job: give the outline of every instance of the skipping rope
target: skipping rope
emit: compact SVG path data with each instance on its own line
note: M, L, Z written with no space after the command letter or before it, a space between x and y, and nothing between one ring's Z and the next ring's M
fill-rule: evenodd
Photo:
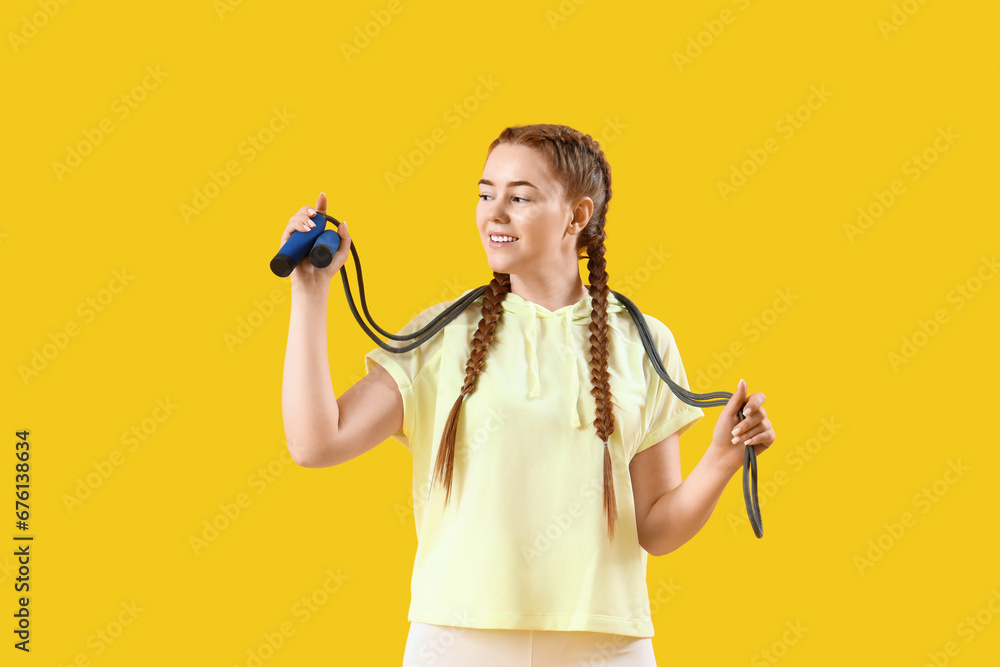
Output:
M381 349L398 354L417 348L448 324L488 289L489 285L475 288L441 312L421 329L405 335L394 334L378 326L369 312L365 297L361 266L355 242L352 238L350 250L354 261L362 309L367 320L376 331L392 340L414 342L397 347L390 346L376 336L360 317L351 292L345 263L340 270L348 304L353 315L363 330ZM308 252L312 264L320 268L328 266L339 245L339 236L335 230L325 228L325 222L305 232L294 231L270 263L271 271L280 277L287 277ZM700 408L726 405L734 393L722 391L699 394L690 391L672 381L663 365L643 315L631 300L613 289L609 291L622 303L636 325L645 350L656 372L682 402ZM763 531L757 491L757 458L754 446L745 446L745 453L742 478L744 499L750 523L757 538L762 538ZM340 221L327 214L318 212L311 219L321 217L339 227ZM740 422L745 418L743 414L744 402L737 414Z

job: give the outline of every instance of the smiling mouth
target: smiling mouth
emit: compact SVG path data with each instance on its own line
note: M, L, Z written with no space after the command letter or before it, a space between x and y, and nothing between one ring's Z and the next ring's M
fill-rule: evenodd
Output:
M518 237L515 237L507 235L500 235L490 234L489 237L491 246L496 247L500 247L511 244L519 240Z

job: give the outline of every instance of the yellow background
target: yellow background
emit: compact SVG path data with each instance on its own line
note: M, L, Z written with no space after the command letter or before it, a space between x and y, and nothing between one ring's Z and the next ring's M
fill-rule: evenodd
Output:
M0 237L4 324L0 488L4 501L0 579L4 664L247 665L283 623L293 631L262 665L400 664L408 626L409 583L416 542L410 505L410 456L394 440L334 469L306 469L287 462L280 402L290 285L267 270L289 216L326 191L331 215L348 222L362 258L370 307L380 326L395 331L421 309L490 280L475 226L476 186L490 141L508 124L565 123L599 139L613 169L607 258L611 285L674 331L695 391L732 391L741 377L765 396L778 441L759 461L764 538L757 541L747 524L739 475L733 477L707 526L680 550L648 562L658 664L780 665L907 664L988 665L1000 654L1000 593L996 414L998 302L997 254L997 8L989 3L860 1L823 6L790 1L654 3L571 2L443 3L358 3L68 2L11 0L3 8L4 190ZM13 650L14 572L14 431L31 431L31 653ZM374 347L350 314L337 276L328 313L334 391L340 396L364 372L363 354ZM685 475L707 448L719 408L681 440ZM241 498L250 503L197 553L190 540ZM239 169L194 216L182 214L232 160ZM847 233L859 212L894 199L858 236ZM718 188L736 169L746 180L725 198ZM65 502L88 477L98 484L76 505ZM57 168L73 147L88 153L68 172ZM744 162L766 145L773 149L760 166ZM276 109L293 117L268 136ZM414 173L389 187L402 159ZM87 146L102 122L114 130ZM894 365L908 340L917 353ZM248 136L269 140L250 154ZM302 598L324 600L305 615ZM419 149L437 131L434 151ZM801 119L790 134L785 115Z

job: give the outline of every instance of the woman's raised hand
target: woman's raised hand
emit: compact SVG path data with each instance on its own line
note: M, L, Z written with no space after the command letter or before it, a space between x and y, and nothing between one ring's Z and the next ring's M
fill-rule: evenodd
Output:
M763 406L765 395L759 391L747 397L746 381L741 380L736 391L721 412L714 430L713 439L708 450L724 468L735 473L743 466L745 458L745 447L752 446L759 457L777 438ZM745 400L747 403L743 410L744 418L741 422L737 413ZM734 434L734 428L739 430Z
M328 287L331 280L345 263L349 255L351 242L346 222L341 221L336 231L340 237L340 244L329 265L323 268L317 268L311 262L307 254L293 270L290 276L293 286L314 287ZM315 221L309 218L316 213L325 214L327 203L325 193L319 193L315 208L304 206L290 218L281 238L279 250L295 231L306 232L318 224L325 226L325 221L320 215Z

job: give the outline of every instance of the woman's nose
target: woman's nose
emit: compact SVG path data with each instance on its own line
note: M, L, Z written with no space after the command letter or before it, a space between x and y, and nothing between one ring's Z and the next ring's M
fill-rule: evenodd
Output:
M490 202L487 211L487 219L491 222L506 222L508 219L508 214L503 202L495 201L494 202Z

